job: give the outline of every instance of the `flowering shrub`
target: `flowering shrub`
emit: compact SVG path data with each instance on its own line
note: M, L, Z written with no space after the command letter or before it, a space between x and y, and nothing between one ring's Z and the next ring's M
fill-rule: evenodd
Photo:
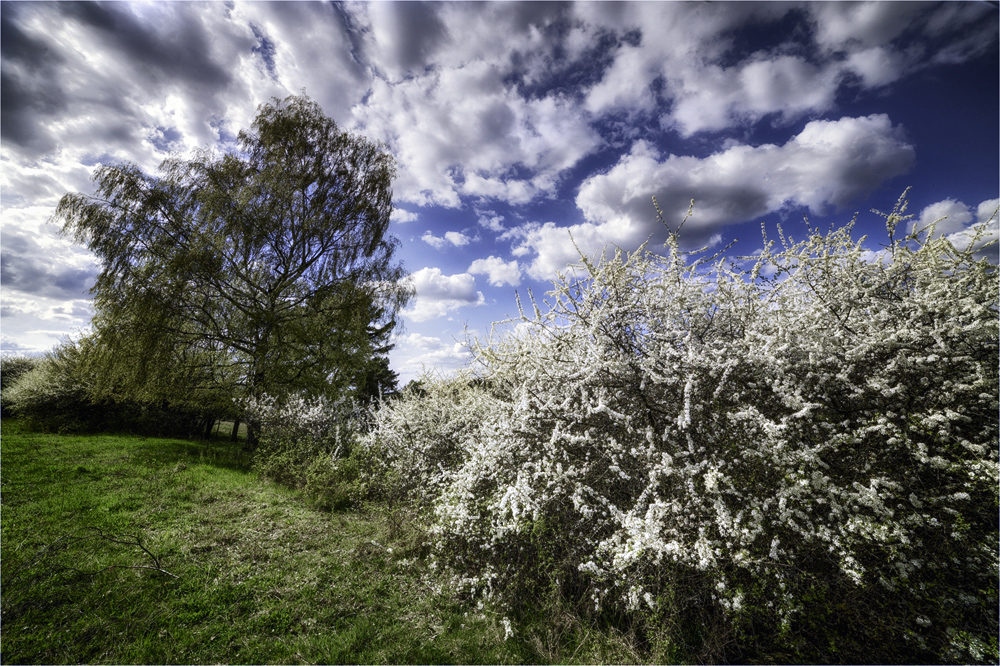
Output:
M81 369L81 346L68 341L40 358L16 368L14 376L4 381L2 401L4 414L14 415L24 420L30 427L42 430L69 432L98 429L112 424L106 417L108 410L102 405L95 405L89 396L90 379Z
M244 413L249 426L259 433L254 452L254 467L265 476L296 487L304 487L309 495L329 506L349 504L349 498L343 495L343 485L356 477L356 472L344 474L356 466L343 461L350 455L359 417L354 402L348 399L332 400L323 396L309 398L302 395L292 395L282 400L265 395L259 398L249 398L244 405Z
M38 365L39 359L35 357L20 355L2 355L0 358L0 390L11 387L17 379Z
M403 398L385 404L372 414L371 430L364 440L366 449L372 452L372 465L365 471L378 483L389 498L406 499L426 508L455 480L455 475L466 457L469 434L484 428L486 422L495 417L494 399L469 372L461 372L452 378L425 379L420 388L404 390Z
M890 245L874 258L851 238L852 225L774 250L770 244L748 270L680 250L675 233L659 255L646 250L582 263L583 277L560 277L544 312L536 303L532 317L522 315L517 334L477 344L483 375L428 384L426 396L408 396L381 411L365 444L385 450L387 463L409 478L412 495L432 508L436 554L462 578L469 591L513 607L544 585L566 597L587 600L594 612L621 612L669 633L672 641L715 651L703 658L736 659L751 653L779 659L857 661L996 661L998 516L998 283L996 267L962 250L928 232L897 239L905 201L886 217ZM711 626L718 642L712 647L697 625Z

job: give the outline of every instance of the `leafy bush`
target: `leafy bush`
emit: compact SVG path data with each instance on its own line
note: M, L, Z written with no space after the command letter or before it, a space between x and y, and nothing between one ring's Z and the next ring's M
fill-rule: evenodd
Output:
M4 391L4 403L12 414L22 419L28 426L36 429L63 432L103 429L109 425L106 410L100 405L96 405L89 399L89 380L81 369L82 348L78 343L66 342L33 363L31 368L16 378Z
M897 239L905 199L886 217L890 244L874 257L850 238L853 224L773 251L771 243L747 270L680 249L672 233L661 256L646 249L582 264L583 277L560 277L545 311L521 317L517 334L477 345L483 376L428 383L425 396L411 394L381 410L364 444L380 451L415 499L433 508L436 555L462 578L468 590L516 609L543 587L591 608L594 614L614 614L645 626L650 640L665 640L700 659L880 661L997 661L998 439L998 280L996 267L963 250L929 232Z
M245 417L252 428L259 433L254 454L254 467L262 475L294 487L302 487L322 505L332 508L341 508L357 499L348 487L357 481L357 457L349 458L360 418L355 403L349 399L334 400L321 396L310 398L300 395L292 395L283 400L267 395L246 400Z
M108 392L95 393L95 374L87 366L87 356L91 351L91 339L64 342L39 359L31 359L30 369L18 376L3 389L3 413L21 418L28 428L54 432L132 432L162 436L194 436L203 434L208 425L205 414L172 405L167 401L151 404Z

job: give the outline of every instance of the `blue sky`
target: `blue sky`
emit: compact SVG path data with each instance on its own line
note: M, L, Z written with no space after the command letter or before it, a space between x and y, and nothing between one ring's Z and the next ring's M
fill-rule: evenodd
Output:
M588 255L616 245L628 250L663 233L655 221L653 195L674 224L695 198L695 212L684 228L683 243L721 247L735 238L734 255L761 247L761 223L774 235L778 222L795 237L805 213L817 227L846 222L859 212L858 232L871 234L873 250L884 234L884 222L869 209L890 210L903 189L912 186L910 212L921 222L947 215L939 230L961 244L972 226L988 223L993 238L1000 176L1000 81L997 8L985 2L765 3L478 3L144 2L80 3L0 3L0 69L2 73L0 339L4 352L40 352L86 330L91 314L88 291L99 268L87 251L62 238L49 218L62 193L91 190L90 175L98 164L130 160L151 171L169 154L206 146L225 151L266 100L304 91L343 127L386 142L398 159L393 230L418 295L405 312L391 363L404 382L425 370L449 371L469 361L465 334L488 334L491 323L516 313L514 292L544 294L555 274L578 259L569 234Z

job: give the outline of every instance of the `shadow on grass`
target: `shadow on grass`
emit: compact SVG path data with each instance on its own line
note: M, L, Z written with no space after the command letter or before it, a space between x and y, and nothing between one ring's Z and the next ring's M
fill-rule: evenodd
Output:
M250 473L252 466L252 455L245 450L243 441L234 443L226 439L216 438L205 440L182 440L171 438L137 437L135 442L140 445L130 451L132 456L145 463L166 466L179 463L191 464L198 463L229 470Z

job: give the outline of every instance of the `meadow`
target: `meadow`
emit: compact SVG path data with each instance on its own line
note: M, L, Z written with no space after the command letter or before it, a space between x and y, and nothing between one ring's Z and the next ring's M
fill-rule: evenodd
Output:
M2 663L503 663L640 661L644 658L630 638L611 630L602 634L550 615L509 640L498 617L457 597L426 569L421 531L401 509L375 505L335 513L315 508L300 492L262 479L250 469L248 457L225 436L208 442L104 434L75 436L29 432L12 418L2 420Z

